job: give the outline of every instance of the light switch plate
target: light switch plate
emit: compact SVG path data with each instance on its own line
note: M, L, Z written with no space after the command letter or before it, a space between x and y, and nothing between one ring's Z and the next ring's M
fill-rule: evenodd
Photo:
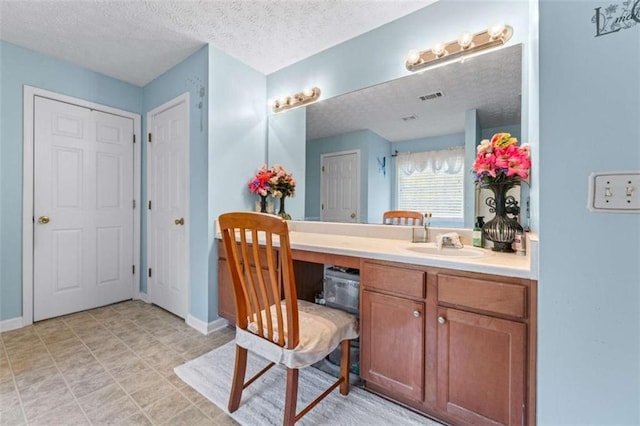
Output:
M589 177L589 195L588 208L593 211L624 212L640 212L640 171L632 172L594 172Z

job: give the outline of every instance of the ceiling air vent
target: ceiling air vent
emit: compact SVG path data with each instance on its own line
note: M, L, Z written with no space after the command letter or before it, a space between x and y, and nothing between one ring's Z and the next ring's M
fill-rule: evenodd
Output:
M444 93L442 91L438 91L426 95L420 96L419 99L423 101L430 100L442 97L444 96Z
M409 116L401 117L402 120L406 122L409 121L416 120L417 118L417 116L415 115L411 115Z

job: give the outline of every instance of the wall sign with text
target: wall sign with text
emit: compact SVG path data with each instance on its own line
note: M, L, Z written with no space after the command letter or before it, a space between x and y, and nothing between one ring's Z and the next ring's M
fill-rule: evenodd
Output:
M626 0L617 4L612 3L605 7L598 7L594 9L595 13L591 21L596 25L596 32L595 37L616 33L621 30L631 28L640 22L640 0Z

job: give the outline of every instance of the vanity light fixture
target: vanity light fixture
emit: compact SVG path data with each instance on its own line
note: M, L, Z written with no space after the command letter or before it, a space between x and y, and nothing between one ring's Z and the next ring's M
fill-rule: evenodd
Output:
M318 99L321 93L320 89L317 87L312 87L296 94L281 98L275 100L272 105L272 109L274 112L278 112L282 111L303 105L310 103Z
M473 34L465 32L460 34L457 40L446 43L442 42L436 43L431 49L422 51L413 50L409 52L405 64L406 68L410 71L416 71L440 62L456 58L470 53L505 44L511 37L513 33L512 27L504 24L495 24L490 26L487 30Z

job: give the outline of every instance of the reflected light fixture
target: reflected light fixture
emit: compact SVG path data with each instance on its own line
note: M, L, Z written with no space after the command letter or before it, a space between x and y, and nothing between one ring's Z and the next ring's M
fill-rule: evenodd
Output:
M279 112L300 106L308 104L317 100L321 93L320 89L317 87L312 87L293 95L288 96L281 98L276 99L272 104L272 108L273 112Z
M415 50L411 50L408 55L405 64L406 68L410 71L416 71L443 61L457 58L470 53L505 44L511 37L513 33L512 27L501 23L492 25L486 30L473 34L466 32L461 33L456 41L451 41L447 43L441 42L436 43L431 49L422 51Z

